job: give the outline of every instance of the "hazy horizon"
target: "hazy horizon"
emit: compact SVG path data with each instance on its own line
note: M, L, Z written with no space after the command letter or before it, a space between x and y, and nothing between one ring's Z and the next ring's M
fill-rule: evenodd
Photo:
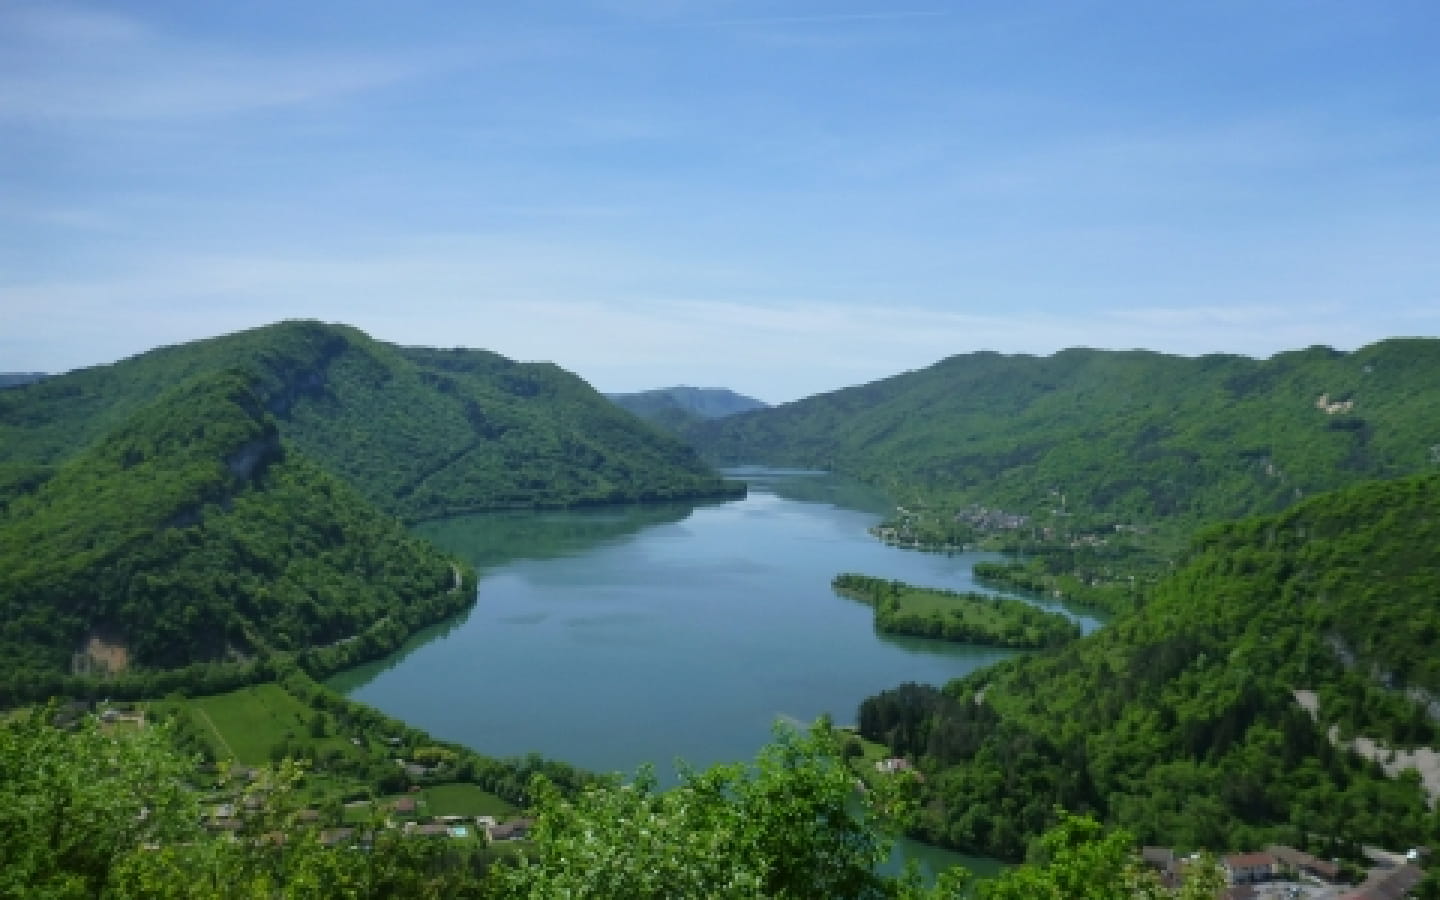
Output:
M774 403L867 382L977 349L1045 355L1071 346L1261 356L1323 343L1347 351L1386 337L1440 335L1440 56L1440 17L1423 1L1360 7L1338 3L974 3L962 7L725 0L593 0L511 8L453 2L211 5L149 0L98 3L14 1L0 12L0 370L53 372L114 361L152 348L296 317L348 323L390 343L485 348L516 359L554 361L611 394L678 384L715 384Z

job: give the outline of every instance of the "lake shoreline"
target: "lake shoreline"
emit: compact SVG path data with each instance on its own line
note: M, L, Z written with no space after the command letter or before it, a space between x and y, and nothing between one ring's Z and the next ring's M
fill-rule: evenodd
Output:
M821 714L852 722L861 699L905 681L941 683L1009 657L1014 651L876 634L869 608L837 598L829 586L837 558L888 577L961 589L974 588L971 563L998 554L918 554L883 545L866 530L883 516L886 497L823 472L788 475L752 469L746 498L717 503L679 503L577 510L511 511L427 522L414 530L481 570L478 603L402 654L328 679L333 688L446 739L498 758L534 752L597 772L633 773L640 763L653 762L663 782L674 783L666 762L679 757L700 770L714 763L752 760L778 718L810 723ZM948 860L973 866L976 860L906 838L902 855L942 869Z

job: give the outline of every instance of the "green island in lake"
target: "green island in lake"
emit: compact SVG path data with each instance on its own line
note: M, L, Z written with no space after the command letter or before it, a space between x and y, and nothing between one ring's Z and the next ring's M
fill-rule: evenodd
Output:
M1080 625L1061 614L1047 611L1020 600L1001 596L924 587L853 573L843 573L832 579L832 585L838 593L869 604L875 609L875 626L881 632L1021 649L1037 649L1059 646L1082 635Z

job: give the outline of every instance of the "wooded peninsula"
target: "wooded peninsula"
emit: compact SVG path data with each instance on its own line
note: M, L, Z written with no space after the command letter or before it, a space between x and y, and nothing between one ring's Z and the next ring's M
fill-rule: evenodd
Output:
M875 609L875 627L881 632L967 643L1023 649L1055 647L1080 636L1080 626L1062 614L1045 610L1025 601L1001 596L923 587L852 573L841 573L833 579L832 586L838 593L869 604Z

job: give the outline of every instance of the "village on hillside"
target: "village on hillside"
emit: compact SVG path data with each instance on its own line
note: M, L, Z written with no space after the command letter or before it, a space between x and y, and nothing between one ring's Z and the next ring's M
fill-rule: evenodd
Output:
M446 761L408 757L402 740L392 737L382 741L409 788L397 795L314 803L315 797L289 790L274 767L261 767L229 761L219 766L201 766L194 788L201 801L201 825L209 832L236 840L256 838L285 844L300 832L314 830L323 846L367 848L374 843L378 829L393 830L407 837L448 839L492 845L525 841L535 824L533 819L471 784L448 781ZM73 701L56 709L52 723L61 728L76 728L85 717L93 716L102 730L113 733L143 730L154 724L143 703ZM216 739L225 740L221 729L215 729Z
M1419 863L1425 851L1414 849L1403 855L1375 848L1366 848L1366 855L1372 865L1358 885L1351 880L1356 873L1351 868L1287 846L1273 845L1261 851L1236 853L1223 856L1219 861L1226 878L1225 900L1396 900L1407 896L1425 875ZM1142 860L1157 872L1166 886L1176 887L1184 880L1186 867L1199 859L1199 855L1180 856L1168 847L1144 847L1141 851Z

